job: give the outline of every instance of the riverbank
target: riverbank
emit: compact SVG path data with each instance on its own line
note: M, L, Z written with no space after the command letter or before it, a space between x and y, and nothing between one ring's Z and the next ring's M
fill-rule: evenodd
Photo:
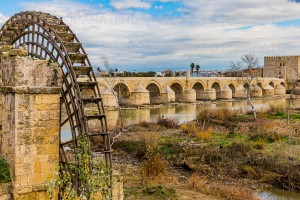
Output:
M169 108L187 105L203 105L216 104L230 102L239 102L246 101L246 99L244 98L235 98L231 99L220 99L213 101L198 101L190 103L180 102L172 102L165 104L152 104L148 105L132 106L120 106L121 110L129 110L148 109L154 109L165 108ZM265 97L257 98L259 97L253 98L254 102L256 100L273 100L285 98L289 98L290 96L288 93L287 95L275 96ZM105 107L105 110L110 111L115 111L119 109L120 108L114 107ZM296 99L300 99L300 95L293 95L293 98Z
M195 199L195 195L204 195L200 199L258 199L257 194L267 186L275 187L288 190L300 190L300 137L299 133L300 127L299 123L300 115L295 111L291 116L291 123L287 126L286 117L281 107L271 109L268 113L260 113L257 120L253 119L252 115L232 113L226 108L216 113L209 113L210 111L204 109L198 112L197 120L179 125L171 120L161 120L156 123L144 123L129 126L126 131L116 142L114 146L114 156L116 167L124 174L125 194L126 199Z

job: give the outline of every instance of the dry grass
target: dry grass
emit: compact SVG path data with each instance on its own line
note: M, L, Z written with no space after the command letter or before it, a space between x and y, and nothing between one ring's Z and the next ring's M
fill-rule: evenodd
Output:
M221 120L226 122L231 120L233 116L242 115L240 114L245 114L245 112L242 108L236 109L232 109L231 107L227 107L226 104L222 104L220 107L220 108L215 109L203 108L197 113L196 120L199 121L204 122L202 121L207 121L213 118Z
M206 129L208 130L202 131L198 131L196 134L197 137L202 140L207 140L211 139L213 135L212 132L212 128L210 127L208 128Z
M282 104L270 104L269 108L268 113L273 113L284 112L286 111L286 107L285 104L281 103Z
M187 181L187 185L189 189L192 189L198 191L208 191L207 182L208 181L198 175L198 173L193 173Z
M169 187L174 187L178 185L179 184L178 177L174 175L162 175L153 177L147 179L147 183L148 187L156 187L160 185L163 185Z
M144 141L146 145L146 153L144 159L141 164L140 167L140 172L142 177L145 178L150 178L162 175L164 175L167 169L167 163L159 154L159 146L160 136L156 133L152 133L147 135L147 137L144 137Z
M231 118L233 114L233 111L227 107L222 106L222 107L217 110L217 118L224 121L229 121Z
M230 200L259 200L252 192L248 190L241 187L227 185L223 185L212 182L207 181L206 179L198 175L198 173L193 173L188 180L187 183L188 188L194 190L199 191L205 194L210 195L216 196Z
M172 119L165 119L159 118L157 122L158 125L162 126L167 128L174 129L179 127L178 123L176 122Z
M199 125L198 127L197 123L193 122L188 122L190 123L185 123L181 125L181 129L182 129L184 133L191 135L196 135L197 131L198 133Z
M151 156L147 156L147 158L143 160L140 166L140 172L142 177L145 178L151 178L163 175L165 175L165 174L167 170L167 162L158 155L149 155Z

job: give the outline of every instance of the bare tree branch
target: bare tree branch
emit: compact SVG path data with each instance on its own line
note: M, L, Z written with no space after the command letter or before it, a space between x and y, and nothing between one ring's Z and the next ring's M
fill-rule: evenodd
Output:
M249 54L242 56L241 59L246 65L249 68L247 69L251 69L257 67L258 67L259 62L258 58L251 54Z
M115 99L117 104L117 108L119 113L120 124L116 134L112 139L111 146L114 144L115 140L123 134L124 128L124 122L122 110L120 105L121 91L121 85L118 86L118 91L117 93L114 89L114 86L116 83L112 73L109 73L113 70L110 67L108 59L106 57L102 57L102 61L106 70L107 71L109 76L108 77L104 77L104 81L106 82L107 88L113 95Z

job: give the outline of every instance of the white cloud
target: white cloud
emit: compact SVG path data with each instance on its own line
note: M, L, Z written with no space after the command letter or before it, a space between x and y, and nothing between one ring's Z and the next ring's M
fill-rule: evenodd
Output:
M4 16L1 12L0 15L0 27L5 23L8 18L9 17Z
M151 4L147 2L145 2L141 0L111 0L111 1L110 5L116 9L118 10L122 10L132 8L136 8L147 9L151 8Z
M163 9L163 6L161 5L157 6L154 6L154 8L155 10L159 10Z
M181 10L187 12L189 16L201 18L210 22L217 21L230 24L251 24L268 23L285 20L295 19L300 17L300 4L298 3L290 2L286 0L272 0L272 3L268 0L239 0L235 1L223 0L216 1L196 0L182 0L186 7Z
M190 62L198 63L205 69L218 66L228 67L230 60L238 60L243 54L252 53L260 57L260 64L263 64L263 55L292 55L300 52L300 26L279 27L269 22L287 19L295 19L300 18L300 4L291 3L283 0L275 0L271 3L266 0L239 0L234 2L226 0L221 0L216 4L209 4L203 0L182 0L186 6L182 8L182 15L177 17L162 18L143 13L123 10L115 12L103 9L98 10L93 7L69 1L59 2L30 3L22 4L25 9L31 9L40 10L64 17L64 21L69 24L84 45L94 65L100 65L102 56L107 57L112 65L122 70L126 69L133 70L158 70L177 67L184 70L183 65L187 69ZM252 25L253 26L245 29L240 27ZM118 9L126 9L121 5ZM146 2L138 1L130 1L134 2Z

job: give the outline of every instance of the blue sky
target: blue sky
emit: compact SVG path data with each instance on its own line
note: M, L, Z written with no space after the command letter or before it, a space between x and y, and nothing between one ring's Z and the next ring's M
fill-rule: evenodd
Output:
M263 65L263 57L273 55L300 55L300 2L287 0L273 0L271 4L269 0L220 0L216 2L210 2L206 0L46 0L16 0L12 1L6 0L1 0L0 15L0 24L15 13L24 10L34 10L46 12L62 17L77 35L84 45L94 66L102 66L102 57L106 57L109 61L111 66L124 70L138 71L170 69L181 70L188 69L191 62L199 64L203 70L228 68L231 61L239 60L242 55L251 53L259 57L260 65Z

